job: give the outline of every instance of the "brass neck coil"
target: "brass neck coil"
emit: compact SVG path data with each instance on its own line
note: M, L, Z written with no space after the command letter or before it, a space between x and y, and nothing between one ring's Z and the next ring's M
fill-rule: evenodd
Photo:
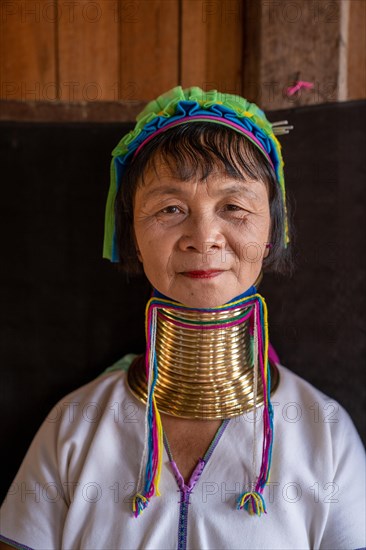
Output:
M221 419L234 417L254 408L254 392L253 345L249 330L251 306L234 308L236 309L204 312L187 308L178 310L159 308L157 314L156 351L158 366L158 376L154 393L159 411L174 416L201 419ZM128 372L128 384L133 394L145 404L147 397L145 358L141 356L133 362ZM271 393L278 386L278 370L271 364ZM256 405L263 405L263 385L259 374Z

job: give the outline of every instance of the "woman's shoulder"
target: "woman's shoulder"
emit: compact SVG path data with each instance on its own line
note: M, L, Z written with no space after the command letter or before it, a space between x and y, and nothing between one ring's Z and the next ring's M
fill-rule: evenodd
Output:
M277 389L271 397L274 413L274 440L270 487L280 495L278 503L280 508L287 502L291 502L292 510L298 510L303 517L304 510L308 519L309 533L317 533L318 543L313 543L312 547L318 547L327 548L359 548L364 540L365 472L365 454L361 440L349 415L339 402L316 388L309 382L283 366L279 366L280 381ZM289 488L296 491L298 499L292 500L287 492ZM296 501L299 507L292 503Z
M327 395L315 387L309 382L283 365L278 365L280 382L277 389L274 393L271 400L276 414L287 427L292 424L293 426L301 424L304 428L307 427L307 438L315 437L319 445L320 440L334 444L338 442L343 444L347 443L355 445L362 449L363 447L358 433L351 417L342 405L334 398Z
M132 410L134 415L142 416L143 412L142 406L132 394L129 389L126 376L129 366L137 355L129 353L120 359L95 378L62 397L52 408L44 420L34 439L38 439L42 435L47 438L51 433L53 437L65 439L72 438L75 433L92 436L101 425L112 424Z
M118 360L106 369L95 378L72 391L64 396L55 406L58 407L64 403L69 402L80 402L94 400L101 402L111 397L111 394L116 393L122 394L126 393L127 388L126 381L126 374L130 365L137 356L136 354L127 354Z
M310 382L283 365L281 364L277 366L279 373L279 381L278 390L275 395L288 396L294 399L298 398L305 401L315 399L319 402L324 403L332 401L340 406L338 402L317 388Z
M144 419L144 406L132 395L128 387L126 373L135 356L131 354L122 358L96 378L66 395L56 403L44 420L36 434L28 451L27 461L36 464L49 464L49 471L58 470L61 479L67 479L72 474L76 479L88 455L91 448L111 448L112 442L119 442L121 437L124 442L136 439L134 427Z

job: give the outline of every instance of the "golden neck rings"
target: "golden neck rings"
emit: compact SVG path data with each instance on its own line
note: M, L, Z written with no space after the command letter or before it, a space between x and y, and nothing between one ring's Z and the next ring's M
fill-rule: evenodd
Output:
M196 419L217 419L232 418L263 404L263 382L261 376L256 374L253 365L254 344L250 326L252 319L252 306L240 305L232 309L210 310L206 311L184 308L177 310L167 307L157 308L155 354L158 367L158 375L154 391L155 400L159 411L174 416ZM141 355L132 364L128 372L128 383L133 395L146 404L147 392L145 358ZM278 372L276 367L270 363L271 385L271 394L278 385Z

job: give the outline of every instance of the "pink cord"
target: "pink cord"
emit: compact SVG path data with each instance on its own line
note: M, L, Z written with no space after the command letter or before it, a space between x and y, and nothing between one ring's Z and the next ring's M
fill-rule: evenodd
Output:
M287 96L291 96L302 89L302 88L307 89L312 89L315 85L311 82L302 81L298 81L292 86L287 88Z

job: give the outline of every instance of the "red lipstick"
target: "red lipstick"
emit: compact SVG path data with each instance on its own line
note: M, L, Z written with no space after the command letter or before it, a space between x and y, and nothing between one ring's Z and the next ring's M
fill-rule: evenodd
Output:
M224 272L223 271L223 270L199 270L195 271L191 271L183 272L181 274L188 277L193 278L212 278L217 276Z

